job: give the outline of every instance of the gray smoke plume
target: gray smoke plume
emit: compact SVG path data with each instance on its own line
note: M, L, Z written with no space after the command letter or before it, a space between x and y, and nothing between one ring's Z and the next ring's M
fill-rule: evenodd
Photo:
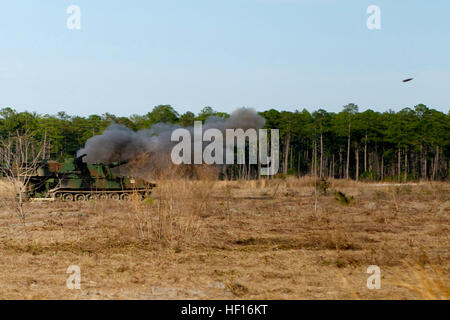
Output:
M164 123L159 123L153 126L149 129L144 129L136 132L120 124L112 123L101 135L95 136L87 140L84 147L78 151L77 156L88 154L83 160L88 163L92 163L101 162L107 164L114 162L126 160L133 160L144 154L149 155L145 165L146 170L158 169L165 168L170 160L170 154L173 147L176 143L171 141L171 136L173 131L182 126ZM246 130L252 128L257 130L263 127L265 123L265 119L259 115L254 109L242 108L235 111L226 119L218 117L212 116L207 119L203 126L203 131L213 128L218 129L224 133L226 129L241 129ZM193 138L193 126L185 129L189 129Z

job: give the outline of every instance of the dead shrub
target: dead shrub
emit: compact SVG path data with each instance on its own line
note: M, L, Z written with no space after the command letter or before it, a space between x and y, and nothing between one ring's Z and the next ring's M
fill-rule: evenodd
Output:
M157 182L157 187L153 190L152 198L142 201L133 201L132 209L128 214L132 223L131 226L137 232L136 236L141 240L150 244L155 244L170 247L176 247L185 246L198 243L202 236L202 217L208 215L210 208L210 197L215 183L213 180L191 181L178 179L180 180L162 180Z

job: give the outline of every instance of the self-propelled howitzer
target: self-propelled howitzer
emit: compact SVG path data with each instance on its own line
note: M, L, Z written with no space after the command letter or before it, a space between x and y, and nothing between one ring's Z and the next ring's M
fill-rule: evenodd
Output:
M66 201L79 201L99 199L105 200L109 199L114 200L129 200L135 197L140 198L144 198L148 196L155 185L146 181L121 174L120 167L128 163L128 161L123 161L110 164L97 163L89 164L82 160L87 155L82 155L76 158L72 158L66 159L62 164L54 165L52 169L50 163L41 167L38 171L39 175L33 179L30 179L29 191L30 197L51 198ZM116 168L113 173L112 168Z

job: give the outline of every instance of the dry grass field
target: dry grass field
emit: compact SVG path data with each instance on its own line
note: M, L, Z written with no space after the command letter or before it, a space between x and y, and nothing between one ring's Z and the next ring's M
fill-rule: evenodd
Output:
M152 198L141 202L96 201L79 203L49 202L26 203L27 220L25 228L5 199L0 210L0 298L5 299L449 299L450 243L450 183L424 183L404 185L369 184L332 180L327 194L316 194L314 180L288 178L283 180L239 181L226 182L206 179L199 181L173 180L159 181ZM71 264L81 267L81 290L70 290L66 287L67 269ZM381 267L381 290L369 290L366 285L370 264ZM336 199L335 191L341 191L348 201ZM7 200L7 190L1 194Z

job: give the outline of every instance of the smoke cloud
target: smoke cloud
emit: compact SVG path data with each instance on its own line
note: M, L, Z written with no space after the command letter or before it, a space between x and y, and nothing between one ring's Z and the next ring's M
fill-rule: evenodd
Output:
M77 156L87 155L83 160L88 163L94 163L99 162L108 164L114 162L126 160L133 160L145 154L147 157L145 161L145 170L152 170L161 169L168 165L170 161L170 154L173 147L176 143L171 141L172 132L182 126L164 123L155 124L149 129L144 129L136 132L120 124L112 123L102 134L93 137L87 140L84 147L78 151ZM252 128L257 130L263 127L265 123L265 119L259 115L254 109L246 108L242 108L233 112L229 118L225 119L218 117L212 116L207 119L203 126L203 131L213 128L218 129L224 133L226 129L241 129L246 130ZM193 138L193 127L185 128L190 131Z

